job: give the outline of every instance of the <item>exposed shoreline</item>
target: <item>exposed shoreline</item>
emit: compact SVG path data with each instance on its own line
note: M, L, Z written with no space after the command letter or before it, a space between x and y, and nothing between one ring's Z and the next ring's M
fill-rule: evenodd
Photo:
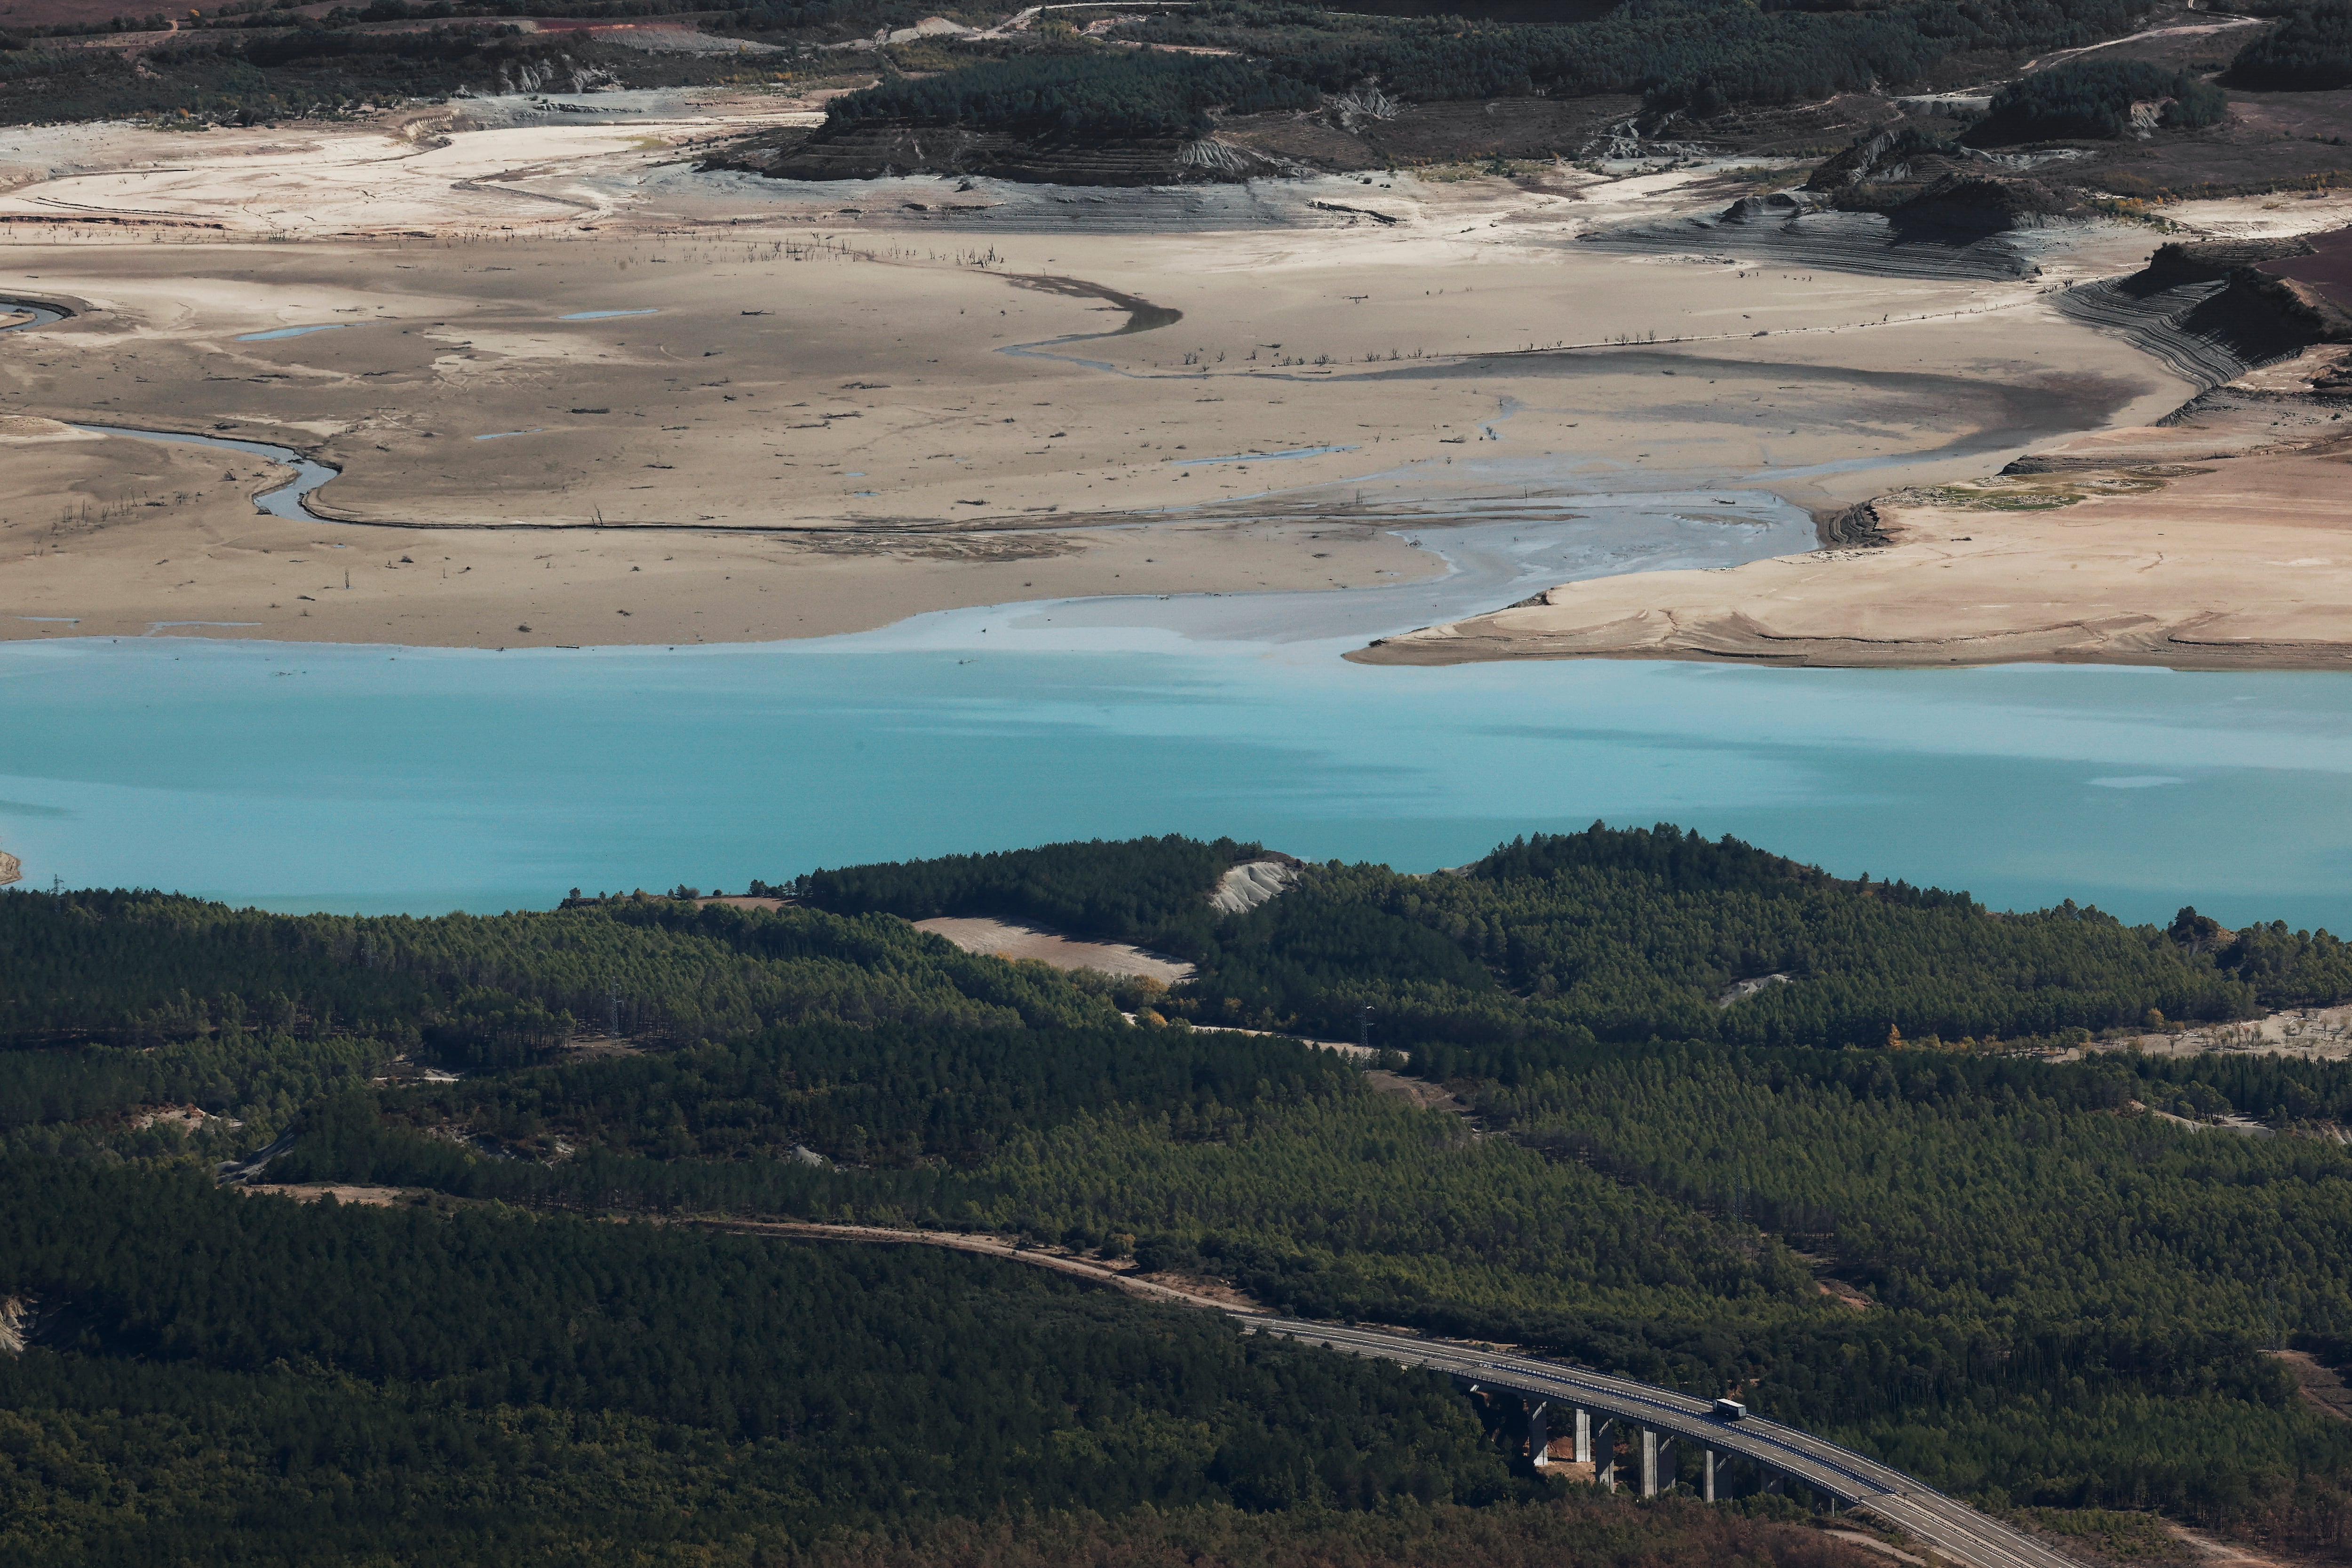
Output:
M2046 289L2137 263L2145 233L2093 224L2042 249L2042 279L1801 273L1795 251L1760 260L1573 245L1580 235L1716 204L1723 181L1705 168L1625 179L1395 181L1346 198L1393 220L1360 228L1314 201L1328 180L1278 193L1307 216L1249 230L1145 232L1075 215L1057 231L925 230L920 182L870 182L866 195L674 172L660 141L709 135L708 118L678 124L489 128L416 142L412 124L214 133L193 165L184 141L120 127L18 131L12 156L54 159L51 176L0 195L0 216L52 215L0 237L0 296L75 300L75 315L0 335L14 382L0 441L40 460L0 466L0 638L176 635L416 647L604 647L781 640L877 629L935 610L1176 598L1311 595L1377 617L1394 599L1360 591L1446 579L1445 531L1474 521L1508 548L1512 519L1536 539L1645 493L1682 502L1693 548L1608 555L1601 534L1575 567L1581 603L1674 592L1694 560L1764 580L1777 568L1750 559L1763 502L1802 508L1837 554L1890 531L1862 508L1892 483L1916 493L1974 481L2009 458L2154 422L2196 388L2125 341L2051 310ZM1706 650L1665 637L1541 652L1859 663L1944 662L1853 627L1741 640L1717 628ZM306 516L255 516L250 498L284 483L281 467L68 426L164 428L275 444L336 468ZM64 186L179 230L135 235L37 205ZM2086 650L2042 636L2002 657L2171 659L2109 639ZM1480 635L1411 660L1530 656ZM252 206L256 190L304 205L301 234ZM2230 663L2289 668L2297 652L2237 641ZM379 184L370 204L337 182L362 163ZM539 188L594 196L594 215L540 200ZM979 192L1009 211L1049 197Z

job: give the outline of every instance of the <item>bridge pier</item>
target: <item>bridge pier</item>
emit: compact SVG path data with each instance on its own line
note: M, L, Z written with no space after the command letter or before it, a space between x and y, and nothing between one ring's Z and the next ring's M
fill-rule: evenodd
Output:
M1646 1427L1640 1430L1640 1497L1650 1498L1670 1489L1675 1486L1677 1468L1676 1437L1671 1434L1663 1434Z
M1640 1426L1634 1418L1613 1416L1535 1391L1494 1386L1467 1371L1450 1373L1455 1385L1498 1415L1515 1402L1524 1408L1530 1465L1540 1471L1551 1466L1552 1426L1563 1415L1570 1419L1576 1463L1591 1465L1591 1482L1613 1494L1620 1485L1616 1430L1622 1422L1634 1435L1630 1458L1635 1473L1628 1479L1644 1500L1670 1492L1677 1485L1681 1438L1675 1433ZM1718 1501L1719 1468L1727 1459L1744 1456L1702 1447L1700 1473L1693 1478L1694 1490L1708 1503ZM1759 1491L1787 1495L1790 1475L1748 1455L1759 1472ZM1822 1491L1832 1514L1840 1510L1836 1499ZM1687 1440L1696 1445L1704 1439L1692 1436Z

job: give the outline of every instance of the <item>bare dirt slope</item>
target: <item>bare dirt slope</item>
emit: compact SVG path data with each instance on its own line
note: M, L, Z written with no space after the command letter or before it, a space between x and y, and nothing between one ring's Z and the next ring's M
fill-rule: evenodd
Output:
M2289 1350L2276 1352L2295 1376L2299 1392L2306 1403L2321 1413L2340 1421L2352 1421L2352 1389L2336 1371L2318 1363L2309 1352Z
M1192 965L1156 955L1128 944L1079 941L1035 925L982 917L940 917L913 922L917 929L940 935L966 952L1045 963L1062 969L1090 970L1115 975L1149 977L1169 986L1192 978Z

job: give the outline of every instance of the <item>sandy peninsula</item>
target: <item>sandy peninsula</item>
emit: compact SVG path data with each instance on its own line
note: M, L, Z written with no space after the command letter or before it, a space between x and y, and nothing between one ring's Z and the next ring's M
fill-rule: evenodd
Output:
M1706 166L1613 179L1567 167L1512 178L1391 176L1265 183L1224 202L931 179L803 184L696 169L697 150L745 127L814 117L812 101L672 93L627 123L530 124L495 103L359 123L171 135L121 125L0 132L0 293L73 312L0 335L0 636L189 635L472 646L753 640L855 631L931 609L1048 597L1356 588L1444 573L1443 529L1475 505L1507 498L1538 521L1601 494L1768 491L1828 518L1892 489L1927 495L2079 437L2151 426L2199 388L2120 337L2052 310L2053 289L2138 265L2148 231L2093 224L2023 274L1874 276L1708 251L1612 249L1582 242L1600 228L1718 207L1776 176ZM1651 621L1690 588L1665 574L1576 588L1575 629L1629 624L1602 652L1689 652ZM256 510L289 471L245 454L88 431L94 425L273 442L340 470L294 519ZM1528 650L1514 620L1507 648L1471 625L1384 645L1376 657L1513 657ZM1774 583L1841 564L1811 556L1700 580ZM2260 564L2247 565L2237 614L2280 602ZM2074 526L2053 517L1968 513L1974 529ZM1827 621L1802 635L1900 663ZM2307 226L2345 219L2334 199L2291 215ZM2088 603L2025 620L2106 618Z
M1373 663L1449 663L1468 659L1577 657L1678 658L1831 666L1944 666L2019 661L2150 664L2186 668L2352 668L2352 512L2344 504L2352 429L2338 398L2311 396L2314 385L2340 384L2348 350L2331 345L2249 374L2191 402L2159 426L2123 426L2047 447L1989 479L1888 493L1867 508L1876 547L1836 549L1712 572L1662 573L1562 584L1521 605L1384 640L1349 657Z

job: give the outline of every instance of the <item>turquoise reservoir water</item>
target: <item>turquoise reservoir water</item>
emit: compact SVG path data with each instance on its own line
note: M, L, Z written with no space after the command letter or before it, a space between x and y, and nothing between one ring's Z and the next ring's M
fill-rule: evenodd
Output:
M0 645L0 845L24 858L27 884L155 886L279 908L429 911L546 906L565 890L777 880L814 866L1101 836L1232 833L1311 858L1373 858L1414 870L1461 864L1517 832L1664 819L1742 837L1833 868L1967 888L1997 906L2035 906L2071 896L2134 919L2162 919L2188 901L2221 918L2352 928L2352 681L2323 675L2187 675L2158 670L2029 667L1948 672L1811 671L1601 661L1396 670L1339 663L1339 642L1211 641L1152 629L1074 627L1034 608L930 616L886 633L797 644L675 649L457 651L151 639Z

